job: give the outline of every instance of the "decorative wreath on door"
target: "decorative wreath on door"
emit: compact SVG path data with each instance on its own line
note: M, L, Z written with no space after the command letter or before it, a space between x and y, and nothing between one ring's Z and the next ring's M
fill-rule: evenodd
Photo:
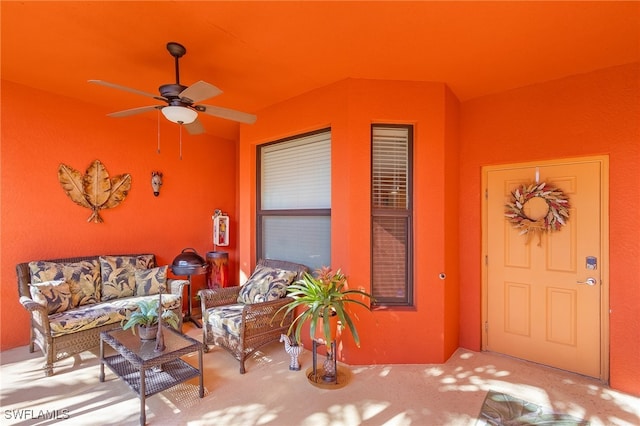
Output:
M542 234L546 232L560 230L566 223L569 218L569 213L570 205L568 197L558 188L543 183L523 184L519 186L511 193L511 199L509 203L505 205L506 208L505 215L508 220L515 228L520 230L519 235L527 235L527 244L532 235L538 235L540 246ZM548 209L545 216L536 220L527 216L524 211L524 205L534 197L538 197L542 199L546 202Z

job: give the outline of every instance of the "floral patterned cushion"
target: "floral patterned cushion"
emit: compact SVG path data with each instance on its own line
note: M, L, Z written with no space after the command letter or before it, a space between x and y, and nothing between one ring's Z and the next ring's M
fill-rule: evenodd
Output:
M134 275L136 284L136 295L139 296L158 294L161 288L163 289L163 293L167 293L167 274L168 266L164 266L142 270L136 270Z
M51 314L61 312L71 308L71 294L69 284L62 280L50 281L40 283L30 283L30 292L33 300L40 305L47 307L48 314Z
M74 333L122 321L132 312L138 309L137 302L151 296L135 297L123 299L118 299L99 303L50 315L49 318L53 338L54 337L61 335ZM164 309L175 309L181 306L181 296L172 294L162 294L162 304Z
M107 301L120 298L133 296L136 292L135 270L155 268L155 259L153 254L148 255L132 256L101 256L99 258L102 276L102 290L101 301Z
M242 316L243 304L231 304L207 309L203 317L204 322L209 325L220 334L229 334L238 337L240 336L240 327Z
M296 275L296 272L273 268L265 266L258 265L255 270L247 282L241 288L237 299L238 303L243 303L248 304L276 300L285 296L287 287L292 282Z
M32 283L43 283L48 281L63 280L68 283L71 296L71 306L75 307L83 305L96 303L100 301L100 291L101 283L100 266L97 260L87 260L74 263L57 263L45 261L29 262Z

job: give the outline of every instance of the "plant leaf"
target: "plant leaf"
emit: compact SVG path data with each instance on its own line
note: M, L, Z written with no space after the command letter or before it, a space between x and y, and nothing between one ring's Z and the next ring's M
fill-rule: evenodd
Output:
M71 200L77 204L84 207L91 208L91 206L84 195L83 186L83 177L80 172L64 164L60 164L58 170L58 179L64 191Z
M128 193L131 188L131 177L128 173L111 178L111 187L110 194L108 198L102 208L112 208L116 206L122 202L126 197Z
M104 166L99 160L95 160L88 168L83 179L83 184L84 192L90 204L95 207L101 206L108 200L111 193L111 181L108 172Z

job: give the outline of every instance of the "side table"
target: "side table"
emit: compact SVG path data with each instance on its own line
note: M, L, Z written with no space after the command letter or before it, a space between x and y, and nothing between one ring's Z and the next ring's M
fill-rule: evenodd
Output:
M129 330L120 329L101 332L100 337L100 382L104 382L105 377L104 368L105 363L119 378L125 381L140 399L140 425L146 425L146 412L145 403L146 397L156 394L194 377L199 377L199 397L204 398L203 371L203 347L202 343L188 336L180 334L171 328L163 326L163 331L165 350L160 352L155 351L156 340L143 341ZM179 357L193 352L198 352L198 370ZM104 346L105 342L117 351L117 355L104 357Z
M193 296L192 293L192 274L187 275L188 287L187 291L188 297L188 301L187 312L183 318L183 322L191 322L199 328L202 328L202 324L193 316L192 309ZM204 267L196 270L192 273L196 275L201 275L206 273L207 269L208 268ZM174 274L179 275L175 272L174 270Z

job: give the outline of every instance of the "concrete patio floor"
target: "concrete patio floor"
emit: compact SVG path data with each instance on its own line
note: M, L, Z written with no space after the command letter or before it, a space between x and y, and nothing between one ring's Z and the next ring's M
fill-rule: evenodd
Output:
M146 405L147 425L302 425L307 426L402 425L474 425L488 390L505 393L563 413L588 420L594 425L640 425L640 399L611 389L594 379L492 353L458 350L445 364L348 366L351 376L347 385L340 389L327 390L310 385L303 374L311 365L311 353L306 349L300 357L303 371L289 371L289 358L282 345L274 343L257 352L246 364L247 374L239 375L237 362L225 350L214 348L204 355L205 398L198 398L198 380L194 379L148 398ZM57 363L52 377L44 377L42 369L43 359L40 351L30 354L26 346L0 352L0 401L2 425L48 425L57 423L79 425L139 425L139 398L107 368L105 383L99 381L98 349ZM202 331L186 323L185 332L200 340ZM183 359L197 367L197 355L193 354Z

